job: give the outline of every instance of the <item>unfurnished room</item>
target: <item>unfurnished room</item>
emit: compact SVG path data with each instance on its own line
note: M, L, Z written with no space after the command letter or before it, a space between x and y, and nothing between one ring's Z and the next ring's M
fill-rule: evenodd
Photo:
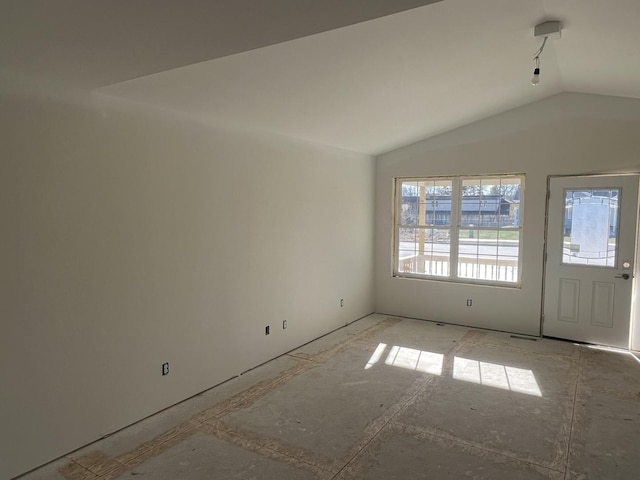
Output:
M2 0L0 4L0 279L0 478L10 480L240 479L365 480L617 480L637 478L640 467L640 308L638 299L640 133L640 4L637 0Z

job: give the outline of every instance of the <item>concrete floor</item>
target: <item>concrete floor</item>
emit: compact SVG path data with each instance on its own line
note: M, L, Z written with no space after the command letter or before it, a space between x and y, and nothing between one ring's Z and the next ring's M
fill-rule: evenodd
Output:
M546 339L517 338L508 334L376 315L370 316L22 477L27 480L116 480L139 478L159 480L242 479L339 479L489 479L493 480L566 479L636 479L640 468L640 362L631 355Z

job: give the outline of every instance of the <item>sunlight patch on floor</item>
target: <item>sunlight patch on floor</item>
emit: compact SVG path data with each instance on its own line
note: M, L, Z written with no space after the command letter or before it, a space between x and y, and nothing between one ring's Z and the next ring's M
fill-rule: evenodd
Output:
M540 397L542 394L532 371L524 369L486 362L482 362L475 360L467 359L460 357L454 357L453 378L459 380L517 392Z
M425 351L404 347L394 346L391 349L385 361L386 365L413 370L420 372L436 375L441 375L443 365L444 355L432 352Z
M369 369L379 361L387 346L386 344L382 343L380 343L377 347L374 352L371 356L365 367L365 370Z
M456 356L453 359L453 379L535 396L542 397L542 393L533 372L529 370L495 363L479 361ZM442 375L445 358L443 354L395 345L390 348L384 361L385 365L406 369L438 376ZM368 370L381 361L387 351L388 345L384 343L379 343L363 369Z
M444 356L445 355L406 347L392 346L387 355L384 363L387 365L435 375L441 375L443 366ZM380 343L374 351L364 368L366 371L379 362L387 348L387 344Z

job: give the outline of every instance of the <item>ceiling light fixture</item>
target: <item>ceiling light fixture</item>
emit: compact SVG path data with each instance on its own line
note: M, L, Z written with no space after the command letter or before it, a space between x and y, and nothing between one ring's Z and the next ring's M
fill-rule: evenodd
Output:
M534 69L533 76L531 80L532 85L538 85L540 81L539 74L540 76L540 55L544 49L548 37L545 36L543 42L541 46L534 56L535 67Z
M561 25L559 21L546 21L535 26L534 31L534 37L544 36L544 38L541 46L535 54L533 59L535 64L533 75L531 81L532 85L537 86L540 82L540 57L545 47L548 38L552 37L556 37L560 38L561 29Z

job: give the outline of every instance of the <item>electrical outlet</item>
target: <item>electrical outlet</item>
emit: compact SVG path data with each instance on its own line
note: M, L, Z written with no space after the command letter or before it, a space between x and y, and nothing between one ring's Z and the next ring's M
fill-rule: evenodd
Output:
M287 325L287 320L283 320L282 324L282 328L285 329L287 328L288 324Z
M344 307L344 299L340 299L340 307Z
M467 307L471 307L472 305L472 299L467 299L466 301L466 305Z
M270 333L270 327L268 324L265 328L265 335L269 335Z
M164 376L169 374L169 363L167 362L162 364L162 375Z

